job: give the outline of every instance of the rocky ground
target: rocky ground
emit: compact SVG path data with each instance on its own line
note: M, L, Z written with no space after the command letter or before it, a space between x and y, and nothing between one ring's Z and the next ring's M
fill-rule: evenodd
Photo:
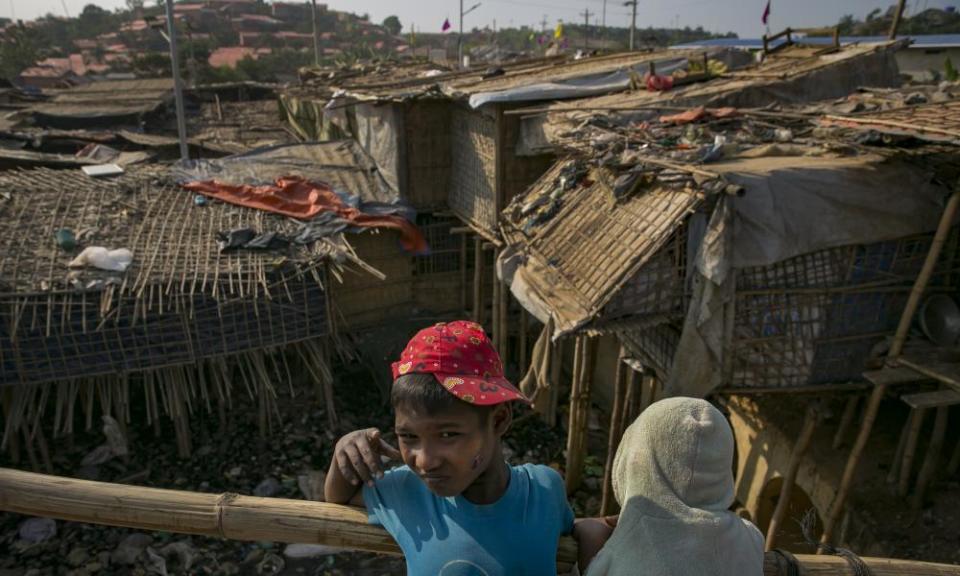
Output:
M336 430L329 430L325 408L308 392L291 399L282 386L279 404L282 420L265 441L259 438L256 407L249 400L239 399L230 413L228 432L220 434L216 415L199 412L192 419L194 449L190 460L178 459L172 426L165 421L158 438L136 413L126 435L130 455L87 466L81 462L107 440L98 428L56 441L53 456L54 474L147 486L215 493L228 492L301 499L316 498L334 443L343 432L368 426L392 429L390 412L376 386L368 385L368 373L358 365L337 370L336 397L341 426ZM160 532L146 532L0 513L0 576L217 574L222 575L362 575L403 574L402 559L359 553L348 553L323 547L261 542L249 543ZM521 412L507 439L507 455L513 463L531 461L556 465L562 461L565 435L561 425L551 430L536 417ZM599 506L599 477L603 464L590 459L584 489L574 498L577 515L596 512ZM604 446L603 433L594 418L591 445ZM28 462L11 463L5 452L0 455L0 465L29 469Z

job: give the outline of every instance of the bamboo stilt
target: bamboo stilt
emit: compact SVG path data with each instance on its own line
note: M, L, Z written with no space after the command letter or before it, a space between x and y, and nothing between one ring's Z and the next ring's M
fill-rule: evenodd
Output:
M545 414L545 421L551 428L556 426L557 422L557 413L559 405L561 378L563 359L562 351L564 346L563 341L551 344L553 347L551 351L551 362L549 366L549 378L550 384L548 402Z
M931 440L926 453L923 464L919 473L911 503L912 510L919 511L922 507L926 491L935 474L944 441L948 420L949 406L942 406L937 408Z
M575 375L574 384L571 389L570 404L570 416L567 443L566 472L565 476L567 492L571 493L579 487L582 477L587 422L589 417L589 405L594 355L594 339L584 336L579 336L579 361Z
M518 350L519 358L518 363L521 373L525 372L528 368L528 341L529 315L521 305L520 310L520 320L518 344Z
M468 239L466 234L460 234L460 276L461 292L460 305L461 311L465 314L468 308L468 269L467 265L468 255Z
M839 488L824 524L821 542L830 543L836 523L840 518L848 497L859 461L875 422L878 410L887 388L885 384L875 386L868 400L860 430L852 448L845 467Z
M266 541L292 543L309 543L398 556L401 550L383 527L369 525L364 509L321 502L275 498L263 498L232 494L210 494L107 483L37 474L10 469L0 469L0 510L13 513L145 530L154 530L199 535L244 541ZM960 576L960 566L893 559L861 557L874 576ZM801 573L810 576L855 576L856 572L847 559L836 556L795 555ZM558 563L569 565L577 561L577 546L572 537L560 538L557 554ZM767 553L764 560L764 576L788 576L791 572L775 553Z
M636 416L634 407L637 403L637 396L641 395L642 391L638 391L638 388L643 386L642 380L640 385L637 384L638 376L642 379L642 376L638 374L635 370L630 369L627 374L627 378L621 417L625 428L631 424Z
M623 433L623 403L625 395L626 375L627 368L623 361L626 351L621 347L615 371L614 392L613 404L611 409L608 436L607 457L605 465L600 516L606 516L613 513L615 500L612 488L612 470L617 448Z
M40 465L35 453L33 443L27 431L26 427L20 427L25 450L26 451L31 468L35 472L40 472Z
M792 451L787 470L784 475L778 500L766 534L766 551L776 548L777 532L786 514L801 462L812 440L818 419L818 405L817 401L811 401L808 405L804 418L800 434Z
M498 312L499 319L498 324L500 336L499 348L502 364L506 367L512 359L510 343L509 315L510 293L509 287L495 278L494 280L500 287L500 294Z
M860 395L854 394L847 399L841 419L832 444L833 449L839 449L843 444L849 428L853 421L856 414L860 399Z
M893 484L897 482L899 477L899 473L902 463L903 455L905 451L905 447L907 442L907 438L912 421L912 411L903 426L900 434L898 443L886 480L887 484Z
M947 469L947 473L950 477L957 473L958 469L960 466L960 438L956 443L950 460Z
M927 410L923 408L911 409L910 422L905 445L903 457L900 468L897 493L900 497L904 497L908 494L913 464L916 454L916 450L925 415Z
M478 324L483 325L484 320L482 294L483 294L484 262L483 239L479 236L475 236L474 241L474 246L475 252L474 257L473 300L473 320Z
M495 349L502 354L500 315L500 304L502 297L502 286L496 277L495 265L492 270L492 288L491 311L492 337L492 342ZM496 252L493 260L496 261Z

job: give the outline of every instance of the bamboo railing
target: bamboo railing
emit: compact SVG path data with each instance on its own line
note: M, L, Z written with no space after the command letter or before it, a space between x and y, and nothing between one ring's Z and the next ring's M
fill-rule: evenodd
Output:
M0 468L0 511L145 530L157 530L238 540L320 544L354 550L396 555L401 553L391 536L380 527L367 524L367 512L358 508L313 501L255 497L232 494L209 494L134 486L75 479ZM960 566L878 558L863 558L874 576L912 575L917 576L960 576ZM843 557L796 555L802 574L808 576L853 576L855 572ZM559 543L558 564L569 565L576 561L576 544L572 538L564 537ZM765 557L764 576L788 576L784 566L772 552Z

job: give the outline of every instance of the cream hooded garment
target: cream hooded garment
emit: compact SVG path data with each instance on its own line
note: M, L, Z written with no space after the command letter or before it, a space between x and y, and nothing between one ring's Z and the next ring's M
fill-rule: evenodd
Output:
M617 528L585 573L590 576L762 576L764 549L763 537L756 527L727 510L733 501L733 436L728 423L720 412L705 400L687 398L669 398L651 405L626 430L615 458L613 470L613 491L622 508Z

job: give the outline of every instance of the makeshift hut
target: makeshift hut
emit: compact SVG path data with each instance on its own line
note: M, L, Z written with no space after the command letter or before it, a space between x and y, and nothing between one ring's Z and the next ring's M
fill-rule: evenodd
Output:
M567 468L568 488L579 484L591 393L602 392L602 366L615 367L614 389L605 391L612 404L609 447L612 454L626 422L657 395L803 395L825 402L838 396L846 402L836 437L842 439L855 420L858 399L869 390L863 422L842 476L825 481L827 465L806 473L804 482L818 481L816 508L824 517L823 541L830 542L840 522L860 458L885 392L894 384L912 386L901 398L915 408L937 407L938 413L926 462L918 475L912 501L917 507L931 478L943 440L947 406L958 402L956 371L936 348L907 335L922 296L955 294L959 235L952 218L960 199L957 149L939 144L954 139L955 128L935 121L955 117L955 102L846 117L825 117L822 123L862 129L852 134L813 128L813 119L798 113L704 108L666 116L647 110L643 122L591 132L600 146L559 163L505 211L501 229L507 246L497 264L516 299L546 326L524 386L549 414L556 399L558 338L575 334ZM765 520L770 544L783 524L804 454L827 406L810 405L801 430L781 461L786 466ZM766 444L755 436L740 442L738 495L754 515L773 464L758 472L757 455ZM905 487L913 482L905 447L893 458ZM902 446L915 446L921 417L915 414L904 428ZM864 137L865 130L879 128L909 141ZM924 388L933 379L949 389ZM916 145L917 139L938 141L937 145ZM645 374L639 388L634 368ZM902 368L883 368L893 361Z
M534 153L576 143L589 144L580 133L581 127L594 121L602 123L617 117L626 118L645 109L698 106L751 108L797 104L847 96L862 87L895 87L901 84L894 54L903 46L901 42L888 41L875 43L841 46L810 46L787 44L765 55L763 62L726 72L705 82L681 86L662 91L647 91L643 90L579 100L571 103L559 102L539 109L522 111L521 149Z
M189 412L216 404L222 421L233 398L244 388L259 404L261 432L272 426L277 386L289 385L291 390L316 387L317 397L323 396L331 425L335 419L328 357L337 331L332 317L331 285L354 269L375 272L355 256L342 234L351 226L341 217L325 220L326 228L231 203L209 200L180 188L164 167L142 167L105 181L76 172L41 169L0 173L0 218L4 229L0 271L0 381L3 403L4 447L14 450L23 440L30 455L37 441L45 455L44 427L57 435L71 433L82 408L88 428L95 413L109 415L122 423L130 421L132 404L146 405L146 419L158 427L162 411L172 418L181 455L190 452ZM202 180L211 175L226 183L296 175L323 182L359 207L388 198L390 193L375 171L362 169L364 155L350 141L310 145L306 161L281 147L239 158L195 162L176 171L179 182Z
M35 125L50 128L73 129L93 129L114 126L128 126L139 127L145 121L158 119L173 99L173 84L172 79L113 80L90 83L67 89L50 91L50 99L27 109Z

